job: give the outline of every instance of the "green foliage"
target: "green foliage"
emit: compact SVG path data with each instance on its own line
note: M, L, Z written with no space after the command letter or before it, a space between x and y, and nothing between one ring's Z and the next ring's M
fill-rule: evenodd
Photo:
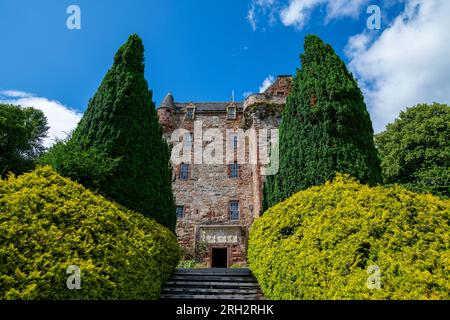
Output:
M106 154L98 150L94 147L84 148L79 144L69 139L58 141L44 154L38 160L38 164L43 165L49 165L55 169L59 174L72 180L77 182L90 189L98 191L104 184L111 180L120 163L120 158L112 159Z
M446 197L450 197L450 106L436 103L432 105L421 104L408 109L400 114L399 118L393 123L388 125L385 131L377 135L375 140L382 162L383 177L386 184L398 183L416 192L427 192Z
M363 185L346 175L338 175L334 181L298 193L267 211L265 215L255 221L250 232L248 261L266 296L271 299L450 299L450 201L440 199L431 195L416 194L399 186L388 188ZM367 283L375 274L368 274L369 266L379 266L381 289L369 289Z
M18 177L11 176L6 180L0 181L0 299L158 299L161 286L168 278L179 260L180 250L175 237L172 232L150 219L121 207L94 194L80 185L55 173L50 167L44 167ZM79 266L81 270L81 290L69 290L66 286L68 276L66 272L69 265Z
M24 108L17 106L0 104L0 177L5 176L6 173L11 172L18 174L31 170L34 165L34 161L45 149L42 144L43 139L46 137L48 129L47 124L47 120L42 111L31 108Z
M304 53L301 57L302 69L298 70L293 80L292 89L282 114L283 121L280 127L279 160L279 175L269 176L266 182L264 193L264 203L265 209L287 198L296 192L315 185L320 185L333 177L336 171L350 174L363 183L374 184L381 182L381 173L380 164L374 144L372 123L361 92L354 77L348 71L344 63L336 54L330 45L325 45L320 38L311 35L306 37Z
M190 259L192 260L181 260L178 265L177 268L186 268L188 269L195 268L198 263L195 259Z
M170 154L168 145L163 139L163 135L152 98L152 94L144 77L144 48L141 39L136 35L131 35L128 40L118 51L115 56L113 65L106 75L96 93L89 103L87 110L73 134L72 141L88 149L92 147L112 159L121 158L120 168L114 172L114 178L103 182L99 188L101 193L130 209L151 217L170 229L174 231L176 222L175 205L171 184L172 172L170 166Z

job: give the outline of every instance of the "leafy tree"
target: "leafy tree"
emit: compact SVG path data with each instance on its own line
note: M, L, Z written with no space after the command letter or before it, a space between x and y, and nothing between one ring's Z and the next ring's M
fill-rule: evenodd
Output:
M43 145L43 140L47 135L48 128L47 125L47 120L42 111L32 108L23 108L19 106L0 104L0 176L4 176L8 172L12 172L15 174L20 174L26 171L33 169L34 161L45 149Z
M121 158L112 158L103 152L99 151L94 146L86 149L69 138L58 141L44 154L38 159L38 163L42 165L49 165L55 169L61 175L79 183L88 188L93 190L100 191L101 186L113 178L114 174L120 163Z
M115 170L113 178L101 183L100 189L101 193L130 209L152 217L165 226L174 231L176 219L175 207L171 184L172 172L170 166L170 154L168 144L163 140L162 133L152 97L152 93L148 88L148 84L144 77L144 48L141 40L138 35L131 35L128 40L118 51L115 56L113 65L106 75L96 93L89 103L87 110L73 134L72 140L86 150L93 148L113 159L121 158L120 166Z
M287 198L296 192L315 185L319 185L332 178L336 172L348 173L363 183L375 184L381 181L380 163L374 144L372 123L361 92L352 74L348 71L344 62L339 58L330 45L326 44L316 36L310 35L305 38L304 52L301 56L302 69L297 70L291 91L282 114L283 121L280 127L280 141L279 146L280 154L278 175L270 177L266 180L263 205L267 208Z
M399 118L387 126L386 130L376 136L375 141L380 155L384 182L388 184L397 183L417 192L429 192L441 196L450 197L450 106L435 103L431 105L420 104L400 113Z

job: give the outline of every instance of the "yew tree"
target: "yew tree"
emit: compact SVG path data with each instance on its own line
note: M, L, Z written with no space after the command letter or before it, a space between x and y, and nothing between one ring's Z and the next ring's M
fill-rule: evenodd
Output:
M324 43L318 36L310 35L305 38L304 52L301 56L301 69L298 69L293 81L293 85L282 114L282 122L279 135L279 173L275 176L268 177L265 184L263 205L266 209L300 191L316 185L320 185L334 177L336 172L347 173L356 178L362 183L375 184L381 181L380 162L374 144L372 123L361 92L356 80L330 45Z
M131 35L128 40L118 51L115 56L113 65L106 75L94 96L90 101L86 112L73 134L72 140L87 149L94 148L112 159L121 159L112 177L104 181L100 188L100 192L118 203L128 208L154 218L163 225L174 230L176 220L174 198L172 192L171 181L170 154L169 147L162 137L163 133L160 126L152 97L152 93L144 76L144 47L142 41L138 35Z

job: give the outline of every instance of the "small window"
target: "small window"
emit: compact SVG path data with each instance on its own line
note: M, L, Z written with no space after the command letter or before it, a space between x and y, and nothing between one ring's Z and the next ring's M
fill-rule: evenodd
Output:
M184 217L184 206L177 206L176 209L176 215L178 219L180 219Z
M238 145L238 135L235 133L230 133L229 138L230 147L235 151L237 151Z
M229 177L232 178L238 178L239 176L239 165L236 161L235 163L229 165Z
M181 164L180 167L180 177L179 175L180 180L188 180L189 176L189 165L187 164Z
M229 107L228 110L228 119L236 119L236 108L234 107Z
M186 109L186 119L189 120L193 120L194 118L194 108L192 107L190 107Z
M230 220L235 221L239 220L239 201L236 201L234 200L229 202L229 212Z

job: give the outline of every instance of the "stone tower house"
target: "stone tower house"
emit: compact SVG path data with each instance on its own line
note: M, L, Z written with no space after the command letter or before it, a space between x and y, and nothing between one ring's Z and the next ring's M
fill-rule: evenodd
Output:
M261 146L260 139L255 145L256 155L251 162L251 151L249 139L252 131L257 137L265 131L278 128L281 120L281 113L291 86L292 76L278 76L276 80L264 93L251 95L242 102L195 102L183 103L175 102L173 95L169 93L158 108L158 116L163 129L165 139L172 145L173 189L176 201L178 217L176 231L180 244L197 252L210 267L227 267L246 262L246 252L249 229L254 219L261 214L261 203L263 180L261 159L259 154ZM223 153L223 161L217 161Z

